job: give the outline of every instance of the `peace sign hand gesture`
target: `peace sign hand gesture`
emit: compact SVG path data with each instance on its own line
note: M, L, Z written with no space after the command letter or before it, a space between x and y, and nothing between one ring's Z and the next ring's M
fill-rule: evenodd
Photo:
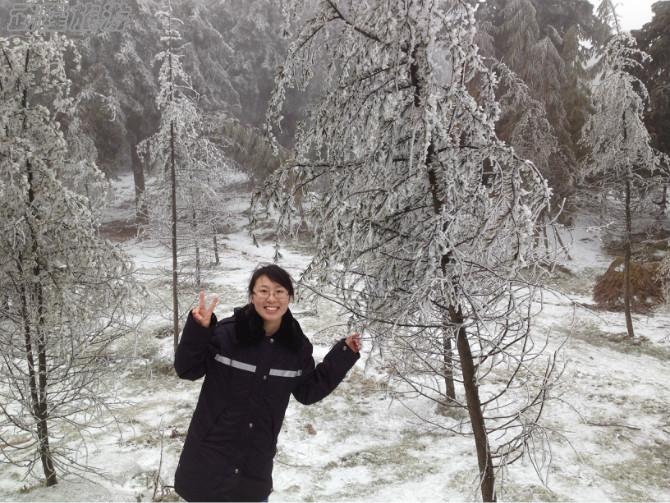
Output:
M213 311L218 302L218 296L214 296L213 300L207 308L205 305L205 296L204 291L201 290L199 294L199 302L198 306L192 309L192 314L195 320L202 326L206 328L209 327Z

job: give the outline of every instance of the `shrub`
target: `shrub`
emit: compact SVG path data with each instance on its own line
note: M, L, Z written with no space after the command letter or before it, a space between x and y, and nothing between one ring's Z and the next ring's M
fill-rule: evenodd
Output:
M658 275L660 262L648 262L644 263L631 260L631 309L636 312L643 313L664 302L665 298L662 283ZM599 307L610 310L622 310L624 306L624 257L617 257L610 265L606 273L597 278L593 291L594 300Z

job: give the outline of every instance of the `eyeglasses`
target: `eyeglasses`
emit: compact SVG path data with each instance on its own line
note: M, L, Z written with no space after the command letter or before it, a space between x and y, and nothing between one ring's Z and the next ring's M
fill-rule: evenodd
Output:
M267 299L273 294L276 299L281 300L288 298L289 294L287 290L283 289L276 290L272 291L267 289L261 288L261 289L253 291L253 293L262 299Z

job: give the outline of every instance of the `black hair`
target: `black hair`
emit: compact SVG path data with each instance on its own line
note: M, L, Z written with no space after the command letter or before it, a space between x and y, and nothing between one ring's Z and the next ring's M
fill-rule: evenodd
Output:
M253 289L258 278L264 275L268 277L272 281L279 284L286 289L289 295L289 298L293 299L294 295L294 289L292 279L288 272L279 266L274 264L270 264L256 268L251 277L248 288L249 297L251 297L253 293Z

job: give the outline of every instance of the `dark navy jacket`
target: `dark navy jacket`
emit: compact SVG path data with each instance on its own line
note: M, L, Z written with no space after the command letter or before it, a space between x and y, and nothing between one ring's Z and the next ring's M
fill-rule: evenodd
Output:
M262 501L272 492L272 470L277 441L291 393L302 404L314 404L333 391L360 356L349 349L343 339L336 343L319 365L315 366L311 344L289 311L283 317L280 329L271 337L265 337L262 320L250 303L243 308L235 308L233 316L217 323L214 314L209 328L201 327L189 313L175 357L175 368L180 378L194 380L205 377L180 458L175 477L175 491L188 501Z

